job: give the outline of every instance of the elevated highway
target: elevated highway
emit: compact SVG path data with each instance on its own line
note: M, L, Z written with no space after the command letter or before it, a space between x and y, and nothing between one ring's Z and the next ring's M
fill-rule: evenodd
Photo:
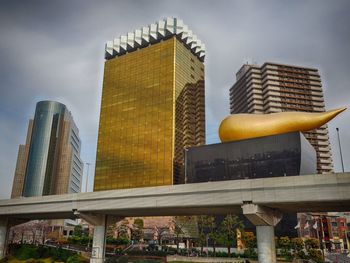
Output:
M280 210L282 212L297 212L348 211L350 207L350 173L281 177L257 179L237 180L190 184L117 190L72 194L0 200L0 217L32 219L46 219L75 218L74 211L78 211L82 213L107 214L121 216L150 216L212 214L242 213L241 205L248 202Z
M280 177L270 178L226 181L131 189L47 196L4 200L0 200L0 247L4 248L7 224L8 220L19 219L57 219L82 217L95 225L94 243L95 253L91 262L102 262L103 258L105 229L107 215L112 215L117 217L181 215L243 213L257 226L258 243L263 244L269 247L259 247L259 258L259 262L271 262L275 259L267 258L271 261L264 261L260 258L264 256L261 251L273 250L270 254L275 252L271 245L273 234L273 228L279 221L283 212L309 212L350 211L350 173ZM259 241L259 236L266 238ZM270 234L270 239L266 239Z

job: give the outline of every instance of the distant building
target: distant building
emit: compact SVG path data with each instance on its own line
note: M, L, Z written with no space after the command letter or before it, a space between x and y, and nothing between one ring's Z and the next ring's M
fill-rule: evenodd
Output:
M349 248L348 229L346 217L340 216L335 213L334 215L331 213L298 213L298 223L297 228L299 237L304 239L309 238L314 238L319 239L320 243L323 247L329 251L338 251L348 250Z
M81 191L81 186L83 171L83 163L80 157L81 142L79 136L79 132L74 122L71 114L64 104L52 101L42 101L37 103L34 119L29 121L27 136L25 145L20 145L18 155L11 197L12 198L48 195L57 194L76 193Z
M237 113L272 113L286 111L294 111L321 112L325 111L325 107L321 81L318 69L299 66L295 66L266 62L261 66L249 64L243 65L236 75L236 81L230 90L230 110L232 114ZM329 173L333 172L333 164L329 139L327 125L325 125L317 129L303 133L317 152L317 169L319 173Z
M203 44L181 20L176 18L166 18L148 26L143 27L111 41L107 42L105 56L106 60L105 64L101 108L98 138L94 191L153 186L168 185L184 183L184 148L205 143L204 75L204 61L205 49Z

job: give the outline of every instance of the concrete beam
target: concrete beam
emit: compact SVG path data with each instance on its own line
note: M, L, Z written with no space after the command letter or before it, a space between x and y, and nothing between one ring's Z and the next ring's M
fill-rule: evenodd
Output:
M75 216L84 220L90 224L95 226L97 225L101 225L105 224L105 215L89 213L81 213L78 211L74 211L74 214Z
M247 204L243 204L242 206L243 214L256 226L275 226L279 223L282 218L282 213L276 209L273 209L266 207L254 204L249 203Z

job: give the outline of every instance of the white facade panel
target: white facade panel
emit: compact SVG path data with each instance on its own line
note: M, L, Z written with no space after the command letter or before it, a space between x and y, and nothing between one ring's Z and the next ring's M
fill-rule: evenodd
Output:
M205 45L198 39L196 35L193 35L192 31L188 29L188 26L184 24L182 20L175 18L169 17L165 19L141 28L115 39L112 41L108 41L105 48L105 58L108 59L125 54L127 52L131 52L135 50L140 47L144 47L151 43L156 43L171 36L175 36L187 46L191 51L195 55L202 61L204 61L205 53Z

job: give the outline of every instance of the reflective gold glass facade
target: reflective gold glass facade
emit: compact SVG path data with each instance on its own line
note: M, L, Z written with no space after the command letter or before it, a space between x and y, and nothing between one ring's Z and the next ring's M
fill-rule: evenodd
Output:
M106 61L104 76L95 174L94 191L114 189L167 185L184 182L183 165L184 147L203 144L205 143L204 90L204 65L197 57L174 36L168 39L138 50Z

